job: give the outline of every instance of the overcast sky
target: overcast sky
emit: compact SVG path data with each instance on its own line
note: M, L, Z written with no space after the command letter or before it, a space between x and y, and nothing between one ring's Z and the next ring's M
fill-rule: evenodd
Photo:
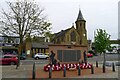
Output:
M94 31L97 29L101 28L106 30L108 34L112 35L111 36L111 39L118 39L118 1L120 0L58 0L36 0L38 4L45 8L45 13L52 24L52 32L56 33L62 30L64 30L71 27L73 23L75 23L76 20L78 15L79 9L80 8L82 12L83 16L86 21L86 27L87 31L88 39L92 39L93 41L94 35ZM0 1L1 2L0 7L6 8L3 5L3 4L5 0L3 0ZM6 1L10 1L8 0L6 0Z

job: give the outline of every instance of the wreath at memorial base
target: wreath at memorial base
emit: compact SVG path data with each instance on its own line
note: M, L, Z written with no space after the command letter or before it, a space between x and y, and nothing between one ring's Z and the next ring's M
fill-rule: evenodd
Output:
M79 63L81 64L77 63L75 64L73 63L69 64L71 63L61 64L57 65L59 64L54 65L48 64L44 66L44 71L49 71L50 66L52 69L52 71L59 71L64 69L65 67L67 71L68 70L77 70L80 65L81 70L82 69L91 69L92 68L92 64L85 62L87 63Z
M78 69L75 68L69 68L69 71L74 71Z

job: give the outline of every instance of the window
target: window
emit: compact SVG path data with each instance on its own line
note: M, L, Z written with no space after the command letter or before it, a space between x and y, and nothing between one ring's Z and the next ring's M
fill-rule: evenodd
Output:
M85 22L84 24L84 30L85 28Z
M80 23L80 26L82 26L82 23Z
M76 39L76 35L74 31L73 32L72 31L70 35L71 37L71 41L74 41L75 43Z
M13 54L17 55L18 53L18 49L13 49L7 48L5 49L6 48L2 49L2 53L5 54Z
M67 35L67 41L69 41L69 35Z
M58 38L57 40L57 44L59 44L60 43L60 39Z
M4 58L13 58L10 56L4 56Z
M62 36L61 39L62 42L64 42L64 36Z

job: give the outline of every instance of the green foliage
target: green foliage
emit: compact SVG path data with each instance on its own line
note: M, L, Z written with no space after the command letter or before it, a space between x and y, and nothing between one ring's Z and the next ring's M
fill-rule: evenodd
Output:
M49 31L47 32L46 32L44 36L47 37L51 38L50 39L50 43L51 42L53 38L53 34Z
M110 52L114 51L113 50L113 47L110 46L107 50Z
M106 34L106 31L101 29L97 29L97 34L95 35L95 39L94 44L95 42L95 48L98 53L102 53L106 51L106 50L110 48L110 36L107 32Z

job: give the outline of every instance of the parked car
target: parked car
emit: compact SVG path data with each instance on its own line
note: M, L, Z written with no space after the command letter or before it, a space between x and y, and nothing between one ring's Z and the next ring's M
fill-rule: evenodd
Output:
M18 62L18 57L15 55L11 54L8 54L1 56L0 60L0 64L5 65L5 64L8 65L8 64L12 65L16 65Z
M26 58L26 54L24 53L23 52L20 56L21 61L22 60L25 60Z
M34 59L48 59L50 57L48 55L41 53L37 53L36 55L35 53Z
M89 53L86 54L86 55L89 59L89 57L93 57L93 54Z
M105 62L105 66L111 67L112 66L112 62Z

